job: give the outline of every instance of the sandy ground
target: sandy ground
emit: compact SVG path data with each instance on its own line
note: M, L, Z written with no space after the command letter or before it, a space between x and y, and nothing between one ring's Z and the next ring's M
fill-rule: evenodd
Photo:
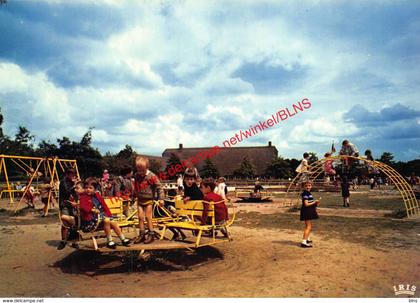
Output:
M336 297L395 297L392 286L404 283L420 286L420 234L419 223L380 217L382 213L369 210L353 210L352 218L340 217L338 224L336 219L343 211L339 209L320 209L321 217L313 235L314 248L304 249L298 246L302 235L302 227L296 213L289 213L275 203L267 204L239 204L238 223L230 229L234 240L214 247L204 248L194 253L178 251L147 253L139 257L117 254L100 254L92 252L78 251L68 247L61 251L56 250L60 228L56 217L40 218L38 213L28 213L24 216L12 217L6 212L0 213L0 273L0 297L90 297L94 296L111 297ZM340 234L341 223L350 230L348 236ZM376 222L383 231L377 231ZM364 220L357 218L363 213ZM355 234L351 234L351 230L356 230Z

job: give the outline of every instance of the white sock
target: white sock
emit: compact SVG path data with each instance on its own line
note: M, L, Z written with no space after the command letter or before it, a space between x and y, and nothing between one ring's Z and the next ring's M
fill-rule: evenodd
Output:
M122 233L119 237L121 241L125 240L125 237Z
M110 236L107 236L107 241L110 242L113 240L112 237L112 235L108 235Z
M305 244L307 244L307 240L305 239L303 239L302 243Z

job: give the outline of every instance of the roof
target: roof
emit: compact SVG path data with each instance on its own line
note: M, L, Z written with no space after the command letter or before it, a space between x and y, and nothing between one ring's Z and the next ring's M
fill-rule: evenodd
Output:
M273 158L278 157L278 149L269 142L269 145L261 146L237 147L220 147L220 152L210 159L218 169L221 175L226 176L232 176L234 170L240 167L244 157L247 157L254 166L254 171L256 175L264 175L267 165L272 162ZM179 148L173 148L165 149L161 156L169 158L172 153L176 154L182 161L196 155L204 150L209 150L214 147L201 147L185 148L181 143ZM197 169L201 169L204 164L204 160L197 164Z

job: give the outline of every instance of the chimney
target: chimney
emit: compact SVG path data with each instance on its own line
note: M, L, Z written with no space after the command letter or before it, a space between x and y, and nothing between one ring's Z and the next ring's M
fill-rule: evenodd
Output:
M181 143L179 143L179 148L180 150L183 149L183 144Z
M272 142L270 140L268 143L269 148L270 147L272 146Z

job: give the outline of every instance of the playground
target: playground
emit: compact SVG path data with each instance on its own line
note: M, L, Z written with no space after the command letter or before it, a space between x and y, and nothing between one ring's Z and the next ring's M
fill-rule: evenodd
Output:
M1 254L1 265L0 292L3 296L68 297L103 296L112 297L299 297L394 297L393 286L405 282L418 283L420 279L420 255L418 248L420 242L419 221L411 219L395 219L392 214L404 208L402 198L393 191L385 189L370 191L365 185L353 193L352 208L342 208L340 193L322 193L324 206L319 208L321 219L316 222L313 238L315 249L302 250L297 239L301 239L302 227L298 219L298 212L283 206L283 197L274 197L272 203L235 203L239 210L236 223L230 230L233 241L205 247L193 252L182 250L158 251L147 251L140 256L112 253L101 254L97 252L76 250L69 247L61 251L56 250L60 226L54 209L47 218L40 218L37 210L24 209L17 217L11 215L13 210L0 212L0 239L4 245ZM8 200L2 199L1 208L6 208Z
M7 180L0 203L0 239L2 243L0 272L6 273L0 277L0 293L6 297L341 297L393 297L394 286L403 283L417 284L420 279L420 255L418 248L420 241L420 220L418 212L418 202L412 189L396 171L376 161L368 164L380 168L390 179L391 183L372 189L367 184L351 189L351 207L342 207L342 194L320 179L324 162L333 159L327 157L311 164L307 177L314 182L314 197L323 199L318 211L321 219L315 222L312 236L313 248L308 250L300 248L299 240L302 236L302 224L299 220L301 173L297 174L294 180L282 185L266 185L256 202L247 198L253 192L244 187L228 192L229 221L219 224L215 223L215 203L209 203L208 210L212 223L201 225L194 222L194 217L204 211L205 201L188 201L177 195L172 201L177 214L173 215L155 201L156 211L162 215L153 218L153 224L159 228L159 235L153 244L132 244L128 247L120 245L113 249L106 248L101 229L87 233L79 231L79 236L62 250L58 250L60 225L59 210L52 200L57 194L52 190L48 196L49 214L42 218L43 203L37 201L32 209L24 202L28 189L16 193ZM24 159L3 156L1 169L7 178L7 159L20 168L29 176L29 185L37 185L35 180L40 170L50 178L51 186L60 179L66 168L77 168L76 161L56 158L42 158ZM126 236L131 239L136 238L138 221L135 213L123 216L123 198L109 197L104 199L113 216L112 220L122 227ZM183 229L188 236L186 240L176 241L167 236L171 228ZM223 228L229 232L220 234ZM344 160L337 155L336 161Z

